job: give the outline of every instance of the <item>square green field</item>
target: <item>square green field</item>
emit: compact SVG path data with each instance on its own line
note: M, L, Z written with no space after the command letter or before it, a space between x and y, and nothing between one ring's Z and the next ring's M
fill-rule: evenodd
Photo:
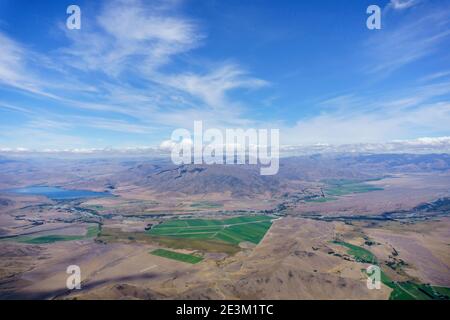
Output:
M211 240L219 241L235 245L245 241L258 244L272 225L272 217L259 215L257 216L243 216L224 219L178 219L166 221L154 227L147 232L152 236L177 238Z
M194 264L198 263L204 259L202 258L194 255L188 254L184 254L176 252L163 249L157 249L153 251L152 250L151 254L162 257L187 263Z

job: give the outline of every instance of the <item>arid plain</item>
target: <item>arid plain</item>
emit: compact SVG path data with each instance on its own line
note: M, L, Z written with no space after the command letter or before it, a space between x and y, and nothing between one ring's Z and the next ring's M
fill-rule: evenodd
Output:
M273 177L261 177L258 168L250 166L175 166L162 159L43 159L1 158L0 171L0 299L338 299L447 299L450 285L450 157L446 155L386 155L382 157L340 155L318 157L299 157L282 159L280 173ZM372 264L379 265L385 278L380 290L368 290L365 269ZM81 290L68 290L66 268L75 264L81 268ZM61 190L84 190L86 194L61 196ZM160 255L157 250L181 255ZM44 187L46 194L32 191Z

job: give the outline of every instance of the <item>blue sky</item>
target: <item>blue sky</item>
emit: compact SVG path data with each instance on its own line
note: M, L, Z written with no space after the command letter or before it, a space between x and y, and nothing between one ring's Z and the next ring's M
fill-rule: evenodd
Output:
M42 1L0 0L0 148L56 149L158 146L177 128L192 128L194 120L203 120L206 127L225 128L279 128L282 144L293 145L362 143L450 136L450 1L436 0L262 1L211 0L125 1ZM65 25L67 17L66 8L71 4L79 5L82 11L82 30L68 30ZM382 7L382 30L368 30L366 9L371 3Z

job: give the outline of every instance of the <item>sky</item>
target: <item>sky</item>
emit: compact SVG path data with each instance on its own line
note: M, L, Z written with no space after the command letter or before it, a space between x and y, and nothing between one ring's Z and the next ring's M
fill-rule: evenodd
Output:
M58 150L92 148L129 148L161 145L177 127L192 130L194 120L202 120L205 128L279 128L282 145L374 143L450 136L450 0L327 0L317 1L277 0L185 0L149 1L126 0L90 1L73 0L45 1L0 0L0 149ZM67 7L76 3L81 9L81 30L70 30L66 27ZM381 7L381 30L369 30L366 25L368 6L373 4Z

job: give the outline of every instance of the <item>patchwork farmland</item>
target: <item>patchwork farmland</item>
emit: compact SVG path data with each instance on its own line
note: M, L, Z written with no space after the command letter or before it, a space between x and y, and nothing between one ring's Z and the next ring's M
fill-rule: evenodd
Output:
M154 227L147 232L150 236L190 239L218 241L234 245L237 245L242 242L250 242L254 244L258 244L272 225L272 217L264 216L241 216L222 220L214 219L181 219L166 221Z

